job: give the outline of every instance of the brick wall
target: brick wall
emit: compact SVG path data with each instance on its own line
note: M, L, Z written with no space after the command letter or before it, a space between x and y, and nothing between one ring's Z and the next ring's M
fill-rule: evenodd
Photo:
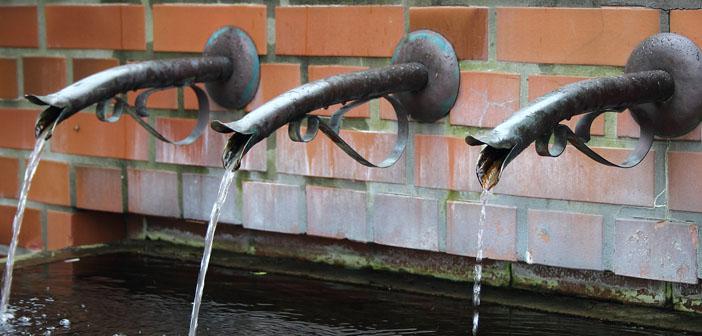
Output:
M260 89L247 111L281 93L308 81L335 74L386 65L397 42L410 30L426 28L438 31L451 40L461 61L461 86L458 100L449 117L429 125L412 123L410 143L403 158L391 169L371 169L358 165L323 136L307 144L291 143L284 128L256 146L246 158L221 220L249 229L341 239L471 257L475 255L479 188L473 172L478 150L464 144L463 136L480 128L491 128L530 100L565 84L585 78L619 74L632 48L645 37L663 31L681 32L702 45L702 9L685 9L684 1L673 10L648 8L645 1L627 1L632 7L571 8L567 7L511 7L512 1L489 2L489 6L426 7L430 1L382 1L383 5L294 6L308 1L257 1L253 4L137 4L43 3L36 5L1 5L0 15L0 118L4 125L0 134L0 243L7 244L19 180L33 142L32 130L38 109L19 97L26 93L45 94L107 67L134 61L198 54L210 33L222 25L236 25L250 33L262 61ZM570 149L558 159L543 158L528 149L508 167L488 210L486 257L514 262L514 284L524 283L525 263L597 271L656 281L684 309L691 309L686 300L700 294L697 283L702 276L702 248L699 243L702 218L702 152L702 129L672 141L658 141L642 165L626 170L604 167ZM203 221L207 216L222 172L219 159L226 137L210 131L192 145L177 148L153 140L128 117L115 124L99 123L90 109L64 122L56 132L32 190L21 243L26 248L48 249L118 239L126 234L124 220L126 213ZM392 146L395 126L387 103L374 101L352 113L341 134L365 155L378 161ZM183 136L194 123L192 93L174 89L153 95L150 121L170 136ZM609 114L594 124L592 145L611 158L622 159L635 144L638 131L629 114ZM233 121L242 111L218 111L213 118ZM564 1L568 6L584 6L580 1ZM328 115L335 107L315 113Z

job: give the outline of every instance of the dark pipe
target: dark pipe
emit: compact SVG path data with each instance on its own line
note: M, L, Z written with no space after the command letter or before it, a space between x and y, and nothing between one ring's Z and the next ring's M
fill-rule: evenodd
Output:
M124 65L105 70L85 78L57 92L44 96L27 95L26 98L37 105L50 105L40 115L35 127L35 136L39 137L49 126L59 123L81 110L94 104L102 102L119 94L134 90L149 88L163 88L203 82L227 80L232 73L232 63L227 57L201 57L178 59L149 61Z

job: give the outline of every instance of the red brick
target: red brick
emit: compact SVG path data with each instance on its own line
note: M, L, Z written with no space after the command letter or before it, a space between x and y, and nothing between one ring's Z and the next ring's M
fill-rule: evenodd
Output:
M52 204L70 206L70 195L69 168L66 163L44 160L40 162L32 183L29 194L29 199L35 201Z
M400 195L382 194L375 194L373 200L369 220L369 224L373 233L373 242L380 244L408 248L434 251L438 250L438 203L435 199L418 198Z
M176 172L128 169L128 206L129 212L133 213L169 217L179 217L180 213L178 189L178 178Z
M51 147L53 152L65 153L69 154L137 160L148 160L148 140L149 134L128 116L123 116L117 123L107 123L99 121L92 113L78 113L58 125L52 140Z
M193 90L188 87L183 87L183 107L185 110L189 110L196 111L200 109L198 104L197 97L193 91ZM209 110L213 112L219 112L226 111L228 110L220 106L208 95ZM195 84L206 92L204 83L199 83Z
M308 81L310 82L322 79L339 74L362 71L367 70L367 67L355 66L329 65L310 65L308 68ZM344 116L344 118L370 118L370 111L369 104L364 104L348 112ZM312 114L324 116L331 116L331 114L337 111L342 105L340 104L336 104L324 109L319 109L311 113Z
M157 141L156 146L156 161L160 162L189 165L218 167L222 167L222 159L223 149L231 134L224 134L216 132L207 127L202 136L192 144L183 146L178 146ZM157 129L165 136L173 140L180 140L189 134L197 122L192 119L158 118L156 124ZM265 171L267 166L266 149L266 141L264 140L255 145L245 156L240 169L247 170Z
M461 82L458 98L450 114L450 123L460 125L494 128L519 109L520 79L519 74L493 73L471 72L461 72Z
M639 8L505 8L497 8L497 60L538 63L582 64L601 65L624 65L634 47L641 41L659 31L659 11Z
M617 119L617 133L618 137L638 138L640 134L640 129L639 125L635 122L629 111L625 111L618 114ZM702 126L698 125L694 130L682 136L676 138L672 138L671 140L682 141L700 141L702 138Z
M219 190L219 186L222 179L223 171L216 171L207 175L182 173L183 193L183 214L184 218L208 221ZM222 208L219 221L223 223L238 224L242 223L241 213L237 208L236 204L240 204L241 196L234 185L232 185L227 198Z
M192 4L164 4L153 6L154 51L172 51L201 52L212 33L224 26L235 26L246 31L253 41L260 55L266 54L267 44L267 21L265 5L214 5Z
M404 34L404 26L403 9L399 6L294 6L290 7L276 7L275 13L276 19L276 55L333 56L390 57L396 45Z
M36 249L43 249L42 231L40 217L40 211L36 209L26 208L20 232L18 245L25 248ZM10 245L12 236L12 223L17 210L16 206L6 206L0 205L0 222L2 226L0 230L0 244Z
M116 4L106 5L47 5L45 9L47 42L48 48L106 49L127 50L145 50L146 44L144 7L140 5Z
M615 224L615 238L614 273L635 277L667 281L681 282L697 284L697 263L698 229L696 224L690 223L677 223L658 221L618 219Z
M583 80L588 79L587 77L559 76L542 75L533 75L528 77L528 85L529 89L528 98L530 102L550 92L572 83ZM604 115L600 115L593 123L591 129L591 135L604 135ZM569 126L574 131L577 123L582 117L581 114L561 123Z
M88 76L105 70L119 65L119 60L112 58L101 59L89 58L73 58L73 81L76 82Z
M368 241L368 228L366 220L366 193L359 191L335 188L327 188L308 185L306 189L307 203L307 234L312 235L340 239L346 239L364 242ZM334 214L329 214L331 210Z
M168 89L157 91L152 93L148 98L146 102L146 108L163 109L167 109L174 110L178 109L178 88L168 88ZM141 89L134 91L129 91L127 94L127 99L130 105L134 107L137 96L147 90L145 89Z
M256 182L245 182L243 185L243 226L250 229L288 233L305 233L305 200L304 189L299 186L272 183Z
M276 139L277 146L276 151L276 164L278 172L283 173L299 175L335 178L396 183L404 183L406 179L404 155L394 166L385 169L369 168L358 163L341 150L330 140L320 132L317 138L308 143L298 143L290 140L287 133L287 126L277 132ZM372 162L380 163L391 150L396 136L385 133L341 130L341 135L347 142L361 154Z
M505 206L486 206L486 222L484 226L483 241L484 257L491 259L516 261L516 208ZM446 253L475 257L477 252L477 240L481 205L477 203L457 202L449 201L447 207Z
M19 162L17 159L13 158L0 157L0 197L5 198L17 198L18 194L19 182Z
M64 58L56 57L23 57L24 89L24 94L40 95L44 95L52 93L65 87L67 83L66 74L66 63Z
M487 41L488 17L488 9L484 7L462 7L438 6L436 7L414 7L410 8L410 31L425 29L432 30L441 34L450 41L454 48L459 59L486 60L488 48Z
M0 17L3 17L0 21L0 46L7 47L15 47L38 48L38 25L37 10L35 6L0 6Z
M477 191L479 187L475 173L475 169L473 165L476 161L481 148L467 146L463 138L431 135L416 135L414 149L415 164L414 168L415 186L444 189Z
M633 168L625 169L610 167L600 164L582 154L572 147L567 148L564 154L557 158L550 158L538 156L531 145L504 169L501 182L494 189L495 193L541 198L571 200L589 202L648 206L652 206L654 198L654 166L655 156L653 152L649 153L642 163ZM631 149L595 148L593 149L614 162L622 162L628 155ZM480 188L476 187L475 192Z
M53 211L49 210L47 214L47 246L49 250L52 250L75 246L96 244L117 241L125 238L126 234L126 226L124 218L120 215L89 211L69 212Z
M702 194L699 193L702 189L702 182L697 174L702 166L702 153L688 152L670 152L668 156L668 178L669 206L675 210L702 212Z
M527 262L569 268L603 270L603 216L557 211L539 210L529 209L528 214L528 239Z
M123 177L120 169L106 168L83 166L79 166L75 168L76 194L76 207L86 209L122 213L122 181Z
M0 109L0 117L3 121L4 126L2 132L0 132L0 147L20 149L27 149L31 150L34 146L35 142L34 133L34 125L38 115L38 111L34 110L16 109Z
M17 70L17 63L15 59L5 58L0 58L0 99L15 99L18 97Z
M270 64L261 64L261 77L257 93L251 102L247 105L246 110L251 111L279 95L300 85L301 84L300 73L300 64L275 63Z
M670 32L677 33L686 36L695 42L698 46L702 46L702 9L691 10L685 9L687 10L670 10Z

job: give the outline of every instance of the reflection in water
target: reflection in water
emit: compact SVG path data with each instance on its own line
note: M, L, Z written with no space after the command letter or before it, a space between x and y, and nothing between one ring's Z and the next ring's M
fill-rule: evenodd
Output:
M211 267L200 316L199 335L410 335L423 334L446 335L467 335L471 330L470 303L466 301L403 293L276 275ZM12 306L17 317L0 334L7 335L43 335L48 331L53 335L187 335L192 289L198 269L197 264L125 254L89 257L73 263L62 263L19 269L15 278ZM679 335L661 331L645 330L635 327L484 304L481 309L481 335ZM69 321L65 327L60 323L63 319Z

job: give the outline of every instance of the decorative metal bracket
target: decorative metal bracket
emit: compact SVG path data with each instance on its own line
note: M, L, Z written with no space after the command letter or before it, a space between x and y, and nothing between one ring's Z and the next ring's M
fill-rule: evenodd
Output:
M642 42L632 53L625 68L625 75L599 78L573 83L539 98L487 133L467 136L465 141L470 145L488 145L481 151L476 172L483 188L490 189L496 185L505 166L534 141L538 155L556 157L565 151L565 143L569 143L589 157L600 163L611 166L626 168L635 166L642 161L653 144L654 136L673 137L682 135L694 129L702 119L702 52L691 40L676 34L665 33L652 36ZM593 121L604 112L610 111L621 112L628 108L641 130L638 144L626 160L620 164L613 163L596 153L586 144L590 139L590 129ZM584 113L584 117L577 123L575 132L559 122ZM553 145L549 146L550 138L554 138Z
M233 133L227 144L223 157L224 167L238 169L242 158L256 143L264 139L284 125L289 124L288 134L293 141L310 142L320 130L345 152L361 164L371 167L390 167L401 157L408 140L408 115L421 122L432 122L445 116L453 106L457 97L460 78L457 59L451 44L439 34L426 30L420 30L409 34L396 48L391 65L377 69L334 76L302 85L273 99L236 121L228 123L213 121L211 125L214 130L224 133ZM376 98L384 98L392 104L398 119L398 136L395 146L387 158L376 165L363 157L338 135L343 115L357 106ZM332 115L328 122L323 118L307 115L309 112L338 103L346 105ZM303 134L301 127L306 120L307 130Z
M175 144L189 144L196 140L205 128L209 119L209 106L207 94L194 83L204 83L211 98L218 104L227 108L242 108L253 98L257 89L260 75L258 55L252 40L244 31L234 27L224 27L212 34L206 44L203 57L148 61L124 65L105 70L85 78L57 92L44 96L26 95L28 100L38 105L49 105L40 115L35 126L35 137L50 138L56 125L83 109L97 103L97 116L101 121L116 122L125 112L159 140ZM141 118L148 116L146 102L152 93L165 88L189 86L196 95L198 102L198 120L194 130L184 139L177 141L169 140ZM137 89L148 89L137 96L135 106L131 108L126 101L118 95ZM114 99L113 112L108 116L106 110L110 99Z

